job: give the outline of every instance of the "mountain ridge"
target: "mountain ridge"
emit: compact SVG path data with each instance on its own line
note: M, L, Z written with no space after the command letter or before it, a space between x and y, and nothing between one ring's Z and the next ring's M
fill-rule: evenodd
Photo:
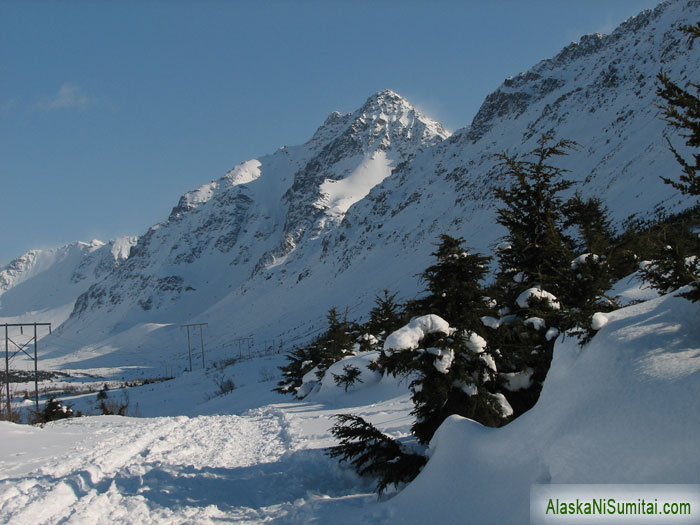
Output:
M487 253L503 233L494 220L495 205L490 189L505 182L493 155L505 151L519 156L530 150L542 133L555 132L558 137L577 141L580 149L561 159L583 193L604 198L618 227L631 217L650 217L660 211L675 212L692 204L660 181L659 170L675 170L675 162L662 137L668 133L655 108L655 77L661 67L673 77L686 81L690 72L700 70L698 51L678 30L679 25L700 17L700 1L668 1L625 22L609 35L586 35L551 58L540 61L528 71L505 80L484 102L471 124L450 135L441 125L419 114L405 99L389 89L375 93L353 113L332 112L305 145L283 147L271 154L239 164L223 176L183 195L168 218L141 235L128 260L82 294L61 331L74 339L85 339L87 347L106 346L121 333L145 324L169 326L190 321L210 322L212 342L223 350L231 339L254 335L290 342L310 337L323 323L324 313L332 306L349 305L348 315L359 317L367 313L377 292L387 287L409 298L421 290L416 277L427 263L440 233L463 237L472 248ZM144 335L151 347L163 349L178 342L177 333L158 329Z

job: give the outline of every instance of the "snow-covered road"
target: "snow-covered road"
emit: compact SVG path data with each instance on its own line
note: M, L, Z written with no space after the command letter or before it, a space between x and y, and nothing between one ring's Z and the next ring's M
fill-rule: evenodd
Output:
M3 457L0 463L0 517L2 523L23 524L52 523L203 523L220 522L257 523L265 521L304 522L332 513L342 505L343 515L376 499L370 491L358 491L357 481L351 472L337 469L337 463L324 456L321 448L307 449L298 448L303 443L289 432L291 418L299 418L276 406L265 406L240 416L232 415L138 419L108 416L64 420L41 428L11 426L11 440L2 445Z

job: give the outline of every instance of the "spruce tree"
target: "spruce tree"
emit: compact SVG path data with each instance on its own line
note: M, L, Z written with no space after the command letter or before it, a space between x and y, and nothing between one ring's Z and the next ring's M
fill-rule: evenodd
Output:
M523 159L503 153L496 156L504 173L511 182L509 186L496 188L494 196L504 204L497 211L497 222L509 230L504 242L497 251L499 262L498 280L510 303L523 291L535 285L540 286L557 296L565 294L565 284L570 282L570 263L573 258L572 241L565 233L565 203L561 194L572 186L574 182L564 179L567 170L549 164L551 158L564 155L577 145L572 141L562 140L552 144L552 136L544 134L539 140L537 147Z
M72 418L74 415L72 407L63 404L53 397L51 397L47 402L43 410L39 415L39 423L45 423L62 419Z
M555 339L558 334L573 326L573 320L566 316L574 298L573 291L577 285L572 267L574 256L574 240L566 233L569 205L561 194L574 184L565 178L566 170L551 164L553 158L565 155L577 145L565 139L554 143L552 135L544 134L539 140L536 148L522 158L504 153L496 156L505 175L512 184L496 189L494 193L504 206L497 209L497 222L506 228L508 232L497 250L499 268L493 292L499 303L501 317L490 336L490 343L496 350L498 368L502 373L531 373L532 384L529 388L506 394L517 415L531 407L536 401L549 368Z
M383 341L386 336L400 327L407 321L405 313L401 304L396 301L396 293L391 293L388 289L384 289L381 294L375 297L375 306L370 310L368 322L364 326L364 330L368 333L376 337L378 341Z
M594 197L584 199L578 191L574 196L565 203L565 227L575 227L578 233L578 238L574 240L575 250L579 253L592 253L601 256L607 256L614 244L615 231L609 218L608 210L600 198Z
M417 441L424 445L428 443L441 423L452 414L468 417L488 426L501 426L512 413L504 397L498 391L496 365L487 342L482 336L487 331L480 317L492 313L485 301L483 283L488 267L489 258L467 252L462 240L443 235L434 255L437 261L420 275L426 283L427 295L411 303L408 310L417 317L390 335L380 356L377 369L384 374L402 375L412 377L409 387L414 407L412 413L416 418L411 430ZM359 417L342 415L331 431L341 443L330 450L330 455L352 463L359 474L371 474L379 478L378 487L380 494L388 485L411 481L426 461L424 456L406 452L399 444ZM403 339L396 336L402 332L422 335L418 342L408 348L395 348L391 345ZM377 302L386 305L394 303L385 292L384 300ZM373 315L383 319L382 308L376 308ZM450 319L450 327L445 319Z
M295 349L286 356L288 363L280 368L282 374L282 378L274 390L283 394L292 394L302 397L309 393L301 391L304 376L315 369L317 380L321 380L329 367L334 363L350 355L359 333L355 325L347 320L347 315L341 316L334 307L329 310L327 318L328 325L326 330L307 345Z
M700 84L691 81L687 90L674 82L662 70L657 77L661 85L657 88L657 95L665 101L661 106L663 119L685 139L685 144L692 148L700 148ZM691 160L684 158L674 145L671 140L666 138L668 145L680 166L683 173L677 180L662 176L662 180L685 194L700 196L700 153L694 153ZM700 21L694 26L685 26L681 29L689 35L691 39L700 38ZM691 89L695 92L691 94Z
M350 386L351 386L357 382L361 383L364 381L360 378L361 374L361 370L358 368L350 364L348 364L343 367L343 374L332 374L336 385L344 387L345 392L347 392Z
M681 295L695 302L700 300L700 287L697 283L700 278L700 241L697 234L692 231L696 229L697 220L684 218L660 223L646 233L647 238L651 240L651 257L640 270L643 279L653 288L661 293L669 293L685 285L692 285L691 290Z
M700 154L698 150L700 146L700 84L691 81L687 90L674 82L662 71L657 77L660 83L656 94L665 101L661 106L663 119L685 139L685 145L696 150L691 159L687 159L679 152L670 139L666 139L669 147L680 167L682 173L677 179L661 176L662 180L686 195L700 197ZM666 231L656 249L656 256L650 265L643 270L644 279L660 290L680 285L691 284L691 290L682 295L693 302L700 301L700 244L697 233L700 223L697 211L700 207L696 205L695 212L688 223ZM693 39L700 37L700 21L694 26L685 26L680 28Z
M464 239L442 234L440 238L440 243L436 251L431 254L436 260L435 264L431 265L421 274L421 278L426 284L428 295L413 302L410 306L414 312L422 314L434 313L446 319L451 325L459 328L480 326L480 318L486 310L484 302L484 291L480 283L488 271L491 258L470 252L464 246Z
M420 443L427 444L443 421L451 415L458 415L472 419L490 427L498 427L505 423L509 413L505 411L495 393L497 372L494 360L483 338L472 331L456 331L452 336L443 336L436 339L424 341L420 348L413 352L412 361L416 374L410 385L414 407L412 413L417 418L411 429Z
M320 380L327 369L334 363L350 355L351 350L355 343L353 335L358 335L352 324L347 319L347 314L341 316L335 307L332 307L327 314L328 327L325 333L321 336L317 342L320 354L320 358L317 364L319 370L317 374Z
M426 286L427 295L410 303L409 308L419 321L429 314L437 315L453 328L450 334L438 332L425 334L418 348L390 350L380 358L380 371L397 375L409 375L413 377L410 386L416 420L411 430L420 443L427 443L445 418L455 414L474 419L488 426L500 426L507 417L495 392L496 388L496 376L495 363L484 337L487 330L480 318L491 313L485 299L483 281L488 271L489 257L469 252L463 245L464 240L442 235L436 251L432 254L437 260L420 275Z
M566 217L565 226L574 228L577 232L574 242L575 251L578 255L572 263L573 283L565 297L569 304L564 325L574 328L570 334L579 336L582 345L589 341L595 332L592 327L592 316L597 312L611 311L616 306L613 300L605 295L617 278L625 276L616 274L616 268L626 264L628 258L622 250L618 250L614 238L614 231L606 209L601 200L595 197L584 199L578 193L566 203Z
M331 429L331 434L340 441L338 445L327 449L326 453L331 457L350 462L359 475L370 475L378 478L377 490L380 495L391 484L397 486L402 483L406 483L415 478L427 460L425 456L407 451L400 443L382 432L359 416L347 414L335 415L337 422Z

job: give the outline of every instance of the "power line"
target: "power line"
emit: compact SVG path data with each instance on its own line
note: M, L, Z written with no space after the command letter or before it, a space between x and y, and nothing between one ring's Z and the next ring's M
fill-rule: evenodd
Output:
M205 366L204 355L203 330L203 325L208 327L208 323L191 323L189 324L181 325L181 328L187 328L187 341L189 360L189 367L190 373L192 370L192 358L190 342L190 327L198 326L200 330L201 351L202 361L202 368L206 367Z
M21 352L34 361L35 391L35 405L37 413L39 409L38 372L37 341L37 326L48 326L51 334L51 323L34 323L8 323L0 325L5 327L5 362L6 396L7 417L9 422L12 418L10 388L10 379L9 364L11 359ZM24 343L19 344L9 337L9 327L19 327L22 335L24 327L33 327L33 337ZM34 354L33 356L24 349L33 342ZM18 349L10 356L9 346L10 342Z

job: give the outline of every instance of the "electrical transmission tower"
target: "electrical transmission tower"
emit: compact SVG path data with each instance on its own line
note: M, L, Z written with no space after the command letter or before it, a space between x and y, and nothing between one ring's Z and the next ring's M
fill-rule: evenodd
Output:
M205 367L204 353L203 332L203 325L208 327L208 323L193 323L189 324L181 325L181 328L187 328L187 340L189 360L189 371L192 372L192 357L190 341L190 327L198 326L200 333L201 350L202 362L202 367Z
M38 414L39 408L38 376L37 337L37 327L42 326L48 326L51 334L51 323L6 323L0 325L0 327L4 327L5 335L5 374L7 419L11 420L10 372L9 367L10 362L15 356L21 352L33 360L34 364L35 394L35 407ZM21 344L14 341L9 335L9 327L19 327L22 335L25 327L33 327L33 337L28 341ZM34 354L33 356L24 349L33 343L34 349ZM15 348L14 353L10 354L10 342Z

